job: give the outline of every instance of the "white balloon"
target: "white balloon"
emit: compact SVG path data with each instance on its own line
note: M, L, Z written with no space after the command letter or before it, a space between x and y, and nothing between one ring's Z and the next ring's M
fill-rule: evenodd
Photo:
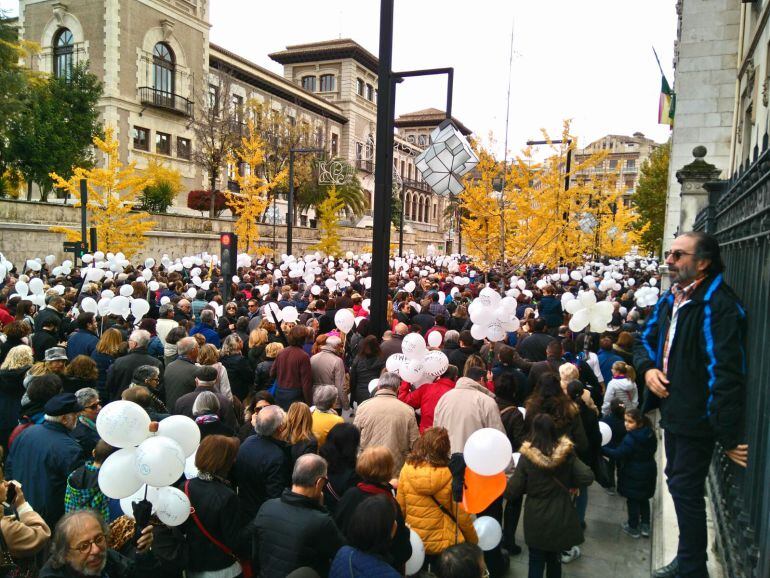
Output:
M602 439L602 446L607 445L611 441L612 437L612 431L610 427L606 422L600 421L599 423L599 427Z
M409 383L414 384L420 379L423 373L424 367L423 361L419 358L408 359L404 362L401 365L399 373L403 380Z
M148 285L149 290L154 292L158 290L160 286L158 282L156 281L150 281Z
M354 316L352 312L348 309L341 309L336 312L334 319L336 327L343 333L349 333L354 325Z
M425 355L423 363L423 371L428 375L434 377L439 377L446 371L449 365L449 361L447 357L443 352L436 350L430 351Z
M120 295L113 298L110 302L110 313L114 315L121 316L127 315L130 310L130 302L128 297Z
M103 494L110 498L117 499L125 498L135 493L144 483L135 474L134 462L136 455L136 447L126 447L111 454L100 467L98 475L98 484Z
M50 267L52 265L56 262L56 257L53 255L48 255L45 257L45 261L46 265Z
M153 273L149 268L145 268L142 272L142 275L145 280L148 281L153 278Z
M97 304L97 307L99 316L104 317L110 314L110 298L102 297Z
M85 297L81 302L80 307L84 312L88 312L96 314L98 313L98 305L96 301L91 297Z
M657 279L653 277L653 278L650 279L649 282L652 287L655 287L657 284Z
M416 283L415 285L414 281L410 281L405 284L403 289L408 293L412 293L416 288Z
M299 316L298 310L293 306L287 306L282 309L283 319L284 322L292 323L296 322Z
M584 308L583 304L580 300L573 297L573 299L569 300L563 305L565 310L569 313L574 315L578 311Z
M282 311L278 305L273 302L267 304L265 313L264 317L270 322L275 323L277 319L278 324L283 320L283 316Z
M161 522L170 527L179 526L187 520L191 511L191 504L189 499L184 492L174 487L163 487L159 491L156 507L156 513Z
M388 372L395 373L399 373L400 367L403 362L407 359L405 355L396 353L397 354L391 354L386 361L386 368Z
M512 446L506 435L495 428L483 428L475 431L467 440L463 450L466 465L479 475L492 476L504 471L510 462L512 453Z
M144 440L137 449L135 464L138 475L143 482L156 487L163 487L171 484L178 480L183 474L185 465L185 455L180 445L172 439L164 436L156 436Z
M195 298L197 294L197 289L194 287L192 287L187 290L186 295L188 298L193 299Z
M500 542L502 538L502 529L498 521L492 517L488 516L483 516L476 519L473 523L473 525L478 537L478 546L484 551L488 551L494 549Z
M132 504L135 502L139 502L144 499L146 493L146 498L152 505L152 513L155 513L156 509L155 505L157 502L159 489L149 486L143 484L134 494L126 498L121 499L120 502L121 509L125 515L132 519L134 518Z
M29 287L27 283L23 281L17 281L14 287L16 292L23 298L27 296L29 292Z
M40 271L42 267L40 262L36 260L28 260L26 264L26 268L33 271Z
M186 457L192 456L197 450L200 443L200 430L196 423L189 417L182 415L172 415L160 421L158 428L157 435L167 437L177 442L182 449Z
M368 385L368 390L371 396L372 395L373 395L377 388L379 384L379 380L380 379L376 378L370 381Z
M407 577L418 573L422 567L425 559L425 552L424 545L421 538L415 531L410 528L410 541L412 553L411 556L407 562L405 568Z
M481 340L485 338L486 334L487 326L474 323L471 327L470 331L473 339L477 340Z
M113 446L122 448L135 446L143 442L150 434L149 430L150 418L146 411L136 403L122 400L118 400L105 405L97 416L96 425L98 434L104 441Z
M593 291L585 291L579 295L578 299L584 307L589 308L596 304L597 300L595 295Z
M185 463L184 474L185 478L189 480L198 476L198 469L195 463L197 453L197 449L196 452L186 458Z
M122 285L119 290L119 292L120 296L127 297L132 296L134 291L132 286L127 284L126 285Z
M569 328L575 332L579 332L583 330L590 322L590 316L589 309L580 309L575 312L569 322Z
M486 328L486 337L489 341L494 342L502 341L506 336L506 331L503 327L502 323L498 320L492 320Z
M521 454L518 452L514 452L512 455L512 457L514 464L515 467L518 466L519 461Z
M423 337L418 333L410 333L403 338L402 343L402 352L408 359L421 359L425 354L427 348Z
M29 289L33 295L42 295L44 288L44 284L41 278L34 278L29 281Z
M138 322L141 318L149 312L150 308L150 304L146 300L142 299L134 299L130 305L131 312L134 317Z
M436 348L440 347L443 341L443 335L438 331L433 331L428 334L427 340L428 346Z

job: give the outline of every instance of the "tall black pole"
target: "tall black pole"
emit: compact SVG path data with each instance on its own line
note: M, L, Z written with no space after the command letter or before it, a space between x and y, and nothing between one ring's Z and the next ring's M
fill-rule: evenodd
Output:
M286 245L286 255L292 255L293 235L293 221L294 199L294 155L295 151L292 148L289 152L289 189L287 207L287 222Z
M404 230L405 208L405 185L402 181L401 194L401 214L399 230L399 256L403 258L404 254L403 247L403 234Z
M393 136L395 86L392 80L392 48L394 0L381 0L378 81L378 95L376 141L374 204L373 219L373 238L372 277L370 315L370 332L379 337L386 329L387 320L388 278L390 238L390 216L392 188L393 156L392 144Z
M87 179L80 179L80 186L81 218L81 240L84 247L88 247L87 218L87 206L88 198Z

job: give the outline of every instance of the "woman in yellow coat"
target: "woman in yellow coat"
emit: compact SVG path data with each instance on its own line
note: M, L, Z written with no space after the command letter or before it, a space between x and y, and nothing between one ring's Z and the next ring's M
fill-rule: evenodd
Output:
M447 429L434 427L425 430L415 443L400 474L396 498L402 510L407 525L419 535L424 545L427 556L436 556L452 545L466 541L475 544L478 540L471 516L452 500L452 476L448 467L450 455L450 444Z

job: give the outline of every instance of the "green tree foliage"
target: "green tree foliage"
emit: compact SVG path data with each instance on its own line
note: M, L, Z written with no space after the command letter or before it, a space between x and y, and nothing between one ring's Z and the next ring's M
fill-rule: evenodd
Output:
M26 182L37 184L41 192L41 198L45 200L54 187L50 174L54 172L66 180L73 174L73 167L88 168L93 166L92 144L94 137L103 135L96 106L102 93L102 86L98 79L87 70L87 63L81 63L73 67L69 76L57 78L51 77L44 83L30 86L23 104L23 111L10 122L8 138L8 151L14 165L23 176Z
M368 199L354 170L350 167L346 173L352 175L347 182L335 186L318 184L317 172L304 170L302 175L295 175L296 209L299 211L318 206L329 197L332 187L336 190L337 197L342 204L341 210L347 216L360 217L368 207ZM333 160L347 164L344 160L338 158Z
M662 245L665 219L668 175L670 154L670 141L655 150L647 161L643 162L639 183L632 197L632 204L639 217L636 227L641 231L641 244L645 249L659 254ZM645 225L649 226L643 231Z

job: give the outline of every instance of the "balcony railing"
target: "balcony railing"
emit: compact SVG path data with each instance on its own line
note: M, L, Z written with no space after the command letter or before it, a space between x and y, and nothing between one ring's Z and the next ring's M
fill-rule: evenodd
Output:
M370 160L360 159L356 159L356 169L373 174L374 172L374 162Z
M404 179L404 184L406 188L417 190L428 193L431 193L432 191L431 187L425 182L411 179Z
M193 116L193 102L179 95L172 93L145 86L138 89L140 102L145 105L149 105L164 109L179 114L186 116Z

